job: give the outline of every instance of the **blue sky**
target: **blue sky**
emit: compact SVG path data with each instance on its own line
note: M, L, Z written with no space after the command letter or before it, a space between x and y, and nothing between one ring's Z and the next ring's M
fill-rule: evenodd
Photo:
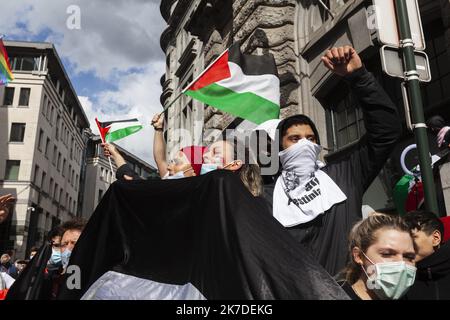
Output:
M119 141L120 145L149 163L154 164L152 153L153 132L148 124L155 113L162 110L159 100L161 89L159 81L161 76L165 71L165 58L159 44L160 35L166 26L159 10L159 0L14 0L3 3L0 13L0 33L5 34L5 40L53 42L90 121L93 132L97 132L93 122L95 116L102 120L110 120L127 117L138 117L146 126L141 132ZM69 28L74 22L79 23L79 28ZM79 15L74 15L73 6L79 11Z

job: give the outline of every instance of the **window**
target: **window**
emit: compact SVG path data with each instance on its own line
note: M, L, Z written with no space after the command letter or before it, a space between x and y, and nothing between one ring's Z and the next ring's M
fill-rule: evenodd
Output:
M56 124L55 138L58 140L59 138L59 129L60 121L60 117L58 114Z
M71 166L69 163L68 178L68 182L71 183L72 179L72 174L71 176L72 171Z
M103 195L103 190L99 189L98 194L98 204L101 200Z
M20 160L7 160L6 163L5 180L18 180L19 171L20 167Z
M46 174L43 170L42 174L41 183L41 187L43 191L46 191L45 185L46 181Z
M39 69L39 63L40 59L39 57L27 56L24 56L20 57L12 57L10 58L11 64L11 69L15 71L38 71Z
M48 158L49 147L50 143L50 139L48 137L46 140L45 153L45 157Z
M19 102L19 106L28 106L29 104L30 93L31 89L29 88L21 88L20 93Z
M68 211L69 209L69 196L67 191L66 194L65 199L65 203L64 207L65 206Z
M27 125L24 123L12 123L11 127L10 138L10 142L23 142L24 140L25 126Z
M58 201L61 206L62 204L63 190L62 186L60 189L59 196L59 201Z
M101 169L100 180L104 180L104 171L105 171L102 167Z
M6 87L5 90L3 105L8 106L14 105L13 104L13 103L15 88L13 87Z
M53 197L56 202L57 200L58 185L58 183L55 183Z
M50 120L50 124L52 124L54 112L54 107L55 106L51 105L50 117L49 122Z
M38 148L41 152L42 150L42 145L43 135L44 133L42 129L40 129L40 131L38 141Z
M328 126L333 129L328 131L330 144L334 152L356 141L365 133L365 129L363 121L362 112L359 107L356 100L353 97L347 88L337 87L335 92L339 92L342 94L340 98L334 99L331 104L331 108L327 110L327 120Z
M74 138L71 139L70 150L70 159L73 159L73 152L74 142Z
M53 191L54 186L54 182L53 178L50 178L49 186L49 190L48 191L50 195L51 195L51 194Z
M56 165L57 153L57 147L55 144L53 151L53 156L52 161L53 165Z
M47 116L47 111L48 99L46 95L44 95L44 97L42 107L42 114L45 116Z
M449 99L450 97L450 65L448 62L448 55L445 44L445 35L444 31L445 29L440 19L425 26L424 31L427 36L426 39L426 50L425 50L429 57L430 66L432 79L431 82L425 84L422 88L422 94L424 98L424 107L427 108L433 107Z
M75 190L78 191L78 185L79 177L77 173L76 175L75 186Z
M37 178L38 179L39 170L39 166L37 165L35 165L35 167L33 179L33 183L37 185L38 185L37 181L38 182Z
M65 177L66 167L66 159L63 159L62 174L63 177Z
M61 154L59 151L58 155L57 168L58 171L60 171L61 167Z

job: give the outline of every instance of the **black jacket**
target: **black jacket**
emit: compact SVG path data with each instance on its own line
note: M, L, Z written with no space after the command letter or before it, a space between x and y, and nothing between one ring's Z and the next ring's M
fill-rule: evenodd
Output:
M125 181L129 181L124 178L124 175L126 175L132 178L132 180L142 180L142 178L126 163L119 167L116 172L116 179L118 180Z
M448 242L443 245L436 252L420 261L416 264L417 270L415 282L407 294L407 299L412 300L450 300L450 242Z
M357 99L362 110L367 134L341 157L328 163L322 170L330 176L347 196L347 200L332 207L322 215L310 222L289 228L290 233L301 243L311 250L313 255L330 274L334 275L344 268L348 259L348 236L352 226L361 218L362 196L382 168L393 149L401 133L400 119L396 107L371 73L363 67L345 78L349 84L354 95Z

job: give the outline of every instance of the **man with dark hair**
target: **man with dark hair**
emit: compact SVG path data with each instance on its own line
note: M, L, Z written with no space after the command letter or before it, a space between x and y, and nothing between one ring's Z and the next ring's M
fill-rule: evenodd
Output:
M449 244L443 242L444 228L442 221L435 215L431 212L425 211L414 211L406 214L404 218L411 229L417 249L416 262L417 269L415 282L407 294L407 298L413 300L422 300L426 299L435 300L446 300L450 299L450 248Z
M63 268L66 269L68 265L71 254L86 224L85 220L77 218L64 223L61 227L64 231L61 240L61 255Z
M62 265L61 258L61 239L64 232L64 230L61 226L57 226L48 232L46 239L52 246L52 254L48 262L48 271L58 270Z
M319 262L332 275L337 274L347 263L347 238L353 224L361 219L362 197L385 163L401 133L400 121L396 107L372 75L364 67L359 56L351 46L328 49L322 60L324 65L335 74L344 78L349 85L361 108L367 133L359 142L351 146L346 153L326 165L317 160L321 149L318 131L312 120L304 115L295 115L283 120L278 124L276 140L280 147L279 157L281 164L281 173L276 182L273 194L273 215L301 244L305 245Z

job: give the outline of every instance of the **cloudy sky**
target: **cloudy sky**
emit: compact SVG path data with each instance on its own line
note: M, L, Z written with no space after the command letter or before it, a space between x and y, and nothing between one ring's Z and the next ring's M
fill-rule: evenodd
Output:
M153 114L162 110L159 99L161 93L160 78L165 71L164 55L159 44L159 38L166 24L161 16L159 8L160 0L14 0L2 2L0 13L0 34L6 34L5 40L42 41L54 43L89 119L93 133L98 132L93 121L96 115L100 120L110 120L128 117L138 117L146 126L140 133L122 140L117 143L149 163L154 164L152 153L153 132L149 124ZM74 5L80 8L80 29L68 29L67 20L73 23L71 13L67 13L68 8Z

